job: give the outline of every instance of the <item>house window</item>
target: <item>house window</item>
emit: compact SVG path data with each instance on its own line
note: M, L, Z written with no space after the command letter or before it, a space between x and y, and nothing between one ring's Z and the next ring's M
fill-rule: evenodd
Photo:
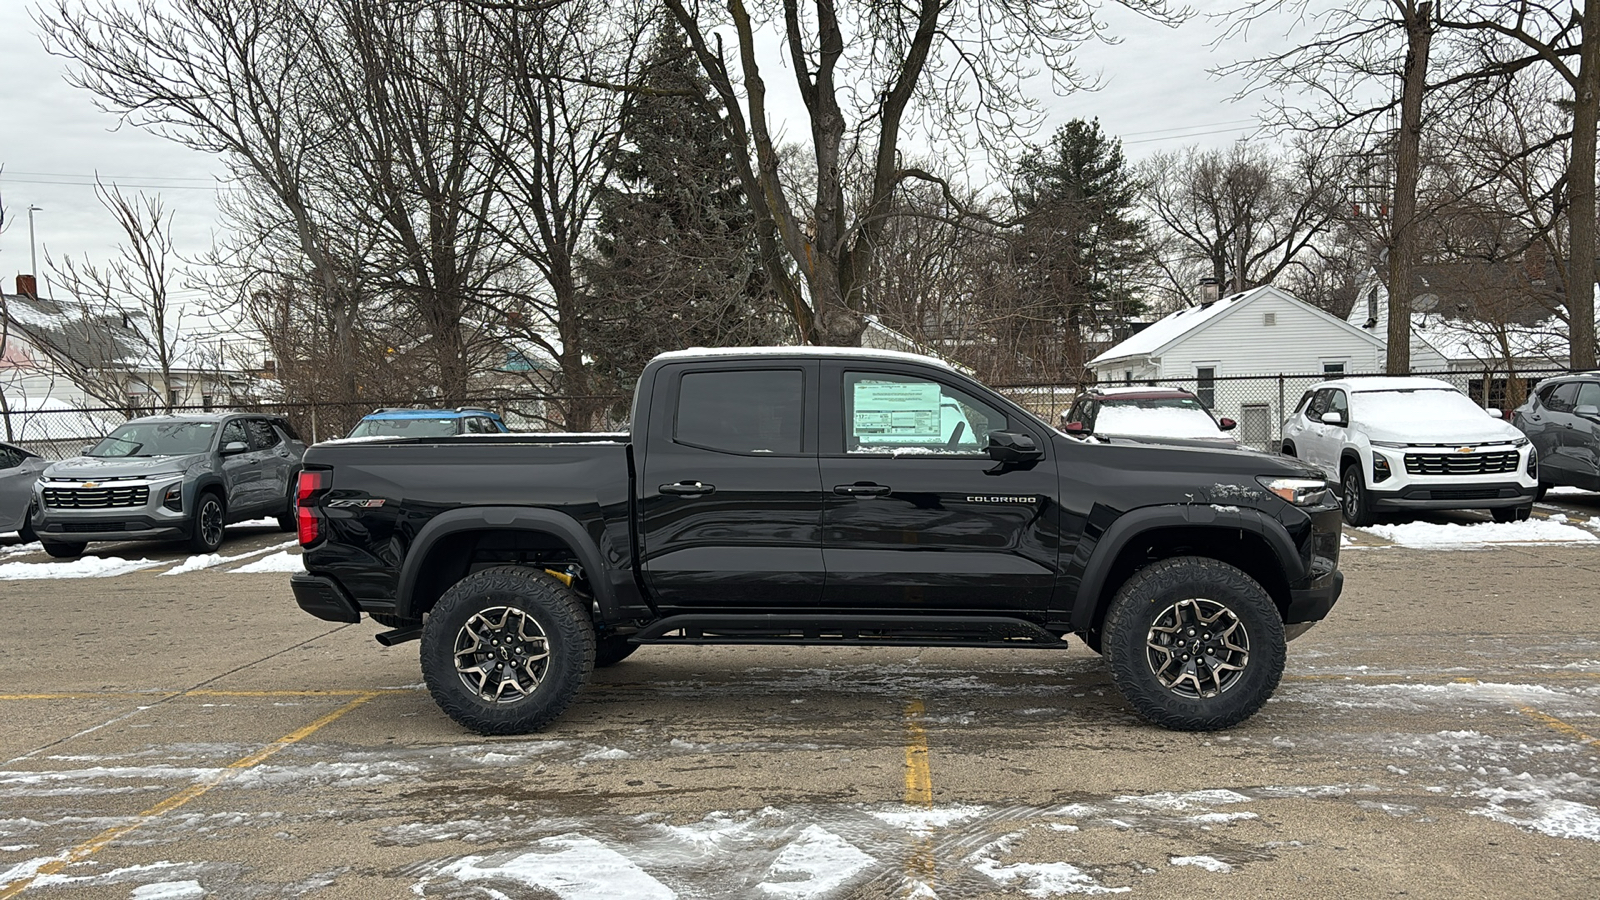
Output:
M1215 409L1215 386L1216 368L1212 366L1204 366L1195 368L1196 376L1196 395L1208 409Z
M1345 374L1345 362L1341 361L1335 362L1324 361L1323 364L1323 374L1329 376Z
M1124 385L1131 385L1132 383L1133 374L1132 370L1125 370L1124 377Z
M212 394L206 393L201 396L203 411L209 412L213 410L214 398Z
M1263 314L1263 322L1264 326L1276 326L1276 312L1267 312Z

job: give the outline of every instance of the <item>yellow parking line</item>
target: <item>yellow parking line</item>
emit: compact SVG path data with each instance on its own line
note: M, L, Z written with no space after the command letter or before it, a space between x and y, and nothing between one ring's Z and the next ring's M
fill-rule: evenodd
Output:
M913 805L932 807L931 776L928 761L928 748L926 732L920 720L926 710L922 700L912 700L905 709L907 736L905 755L905 803Z
M382 688L376 689L324 690L195 690L174 692L160 691L47 692L33 693L0 694L0 701L49 700L83 700L117 698L155 698L163 701L180 697L294 698L301 697L350 697L412 691L412 688Z
M1576 727L1564 721L1532 707L1524 706L1519 708L1519 712L1554 730L1574 738L1596 750L1600 750L1600 740Z
M367 692L356 697L339 708L304 726L229 764L215 777L208 781L188 787L135 816L132 821L109 828L89 840L74 847L58 858L42 866L33 874L7 885L0 885L0 900L16 897L30 887L39 876L57 874L68 866L82 861L117 840L163 814L179 808L203 795L241 771L255 766L284 749L302 740L360 706L379 696L382 692Z

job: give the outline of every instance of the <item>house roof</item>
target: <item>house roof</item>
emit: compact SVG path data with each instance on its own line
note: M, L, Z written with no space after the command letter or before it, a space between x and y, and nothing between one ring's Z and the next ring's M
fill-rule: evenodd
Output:
M1208 304L1180 310L1167 316L1091 360L1088 365L1092 367L1127 358L1160 356L1170 347L1193 332L1261 298L1271 296L1300 306L1339 329L1381 346L1382 342L1370 333L1270 285L1264 285Z
M12 325L13 333L51 356L64 357L85 368L96 370L157 371L161 368L150 339L145 336L152 324L142 312L114 312L98 313L75 309L48 298L35 298L24 295L9 294L4 296L4 310ZM192 370L203 368L185 345L174 336L168 340L173 370Z

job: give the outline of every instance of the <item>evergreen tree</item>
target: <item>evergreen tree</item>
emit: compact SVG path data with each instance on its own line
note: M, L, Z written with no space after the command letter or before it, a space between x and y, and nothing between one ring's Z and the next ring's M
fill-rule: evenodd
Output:
M1019 164L1012 198L1024 215L1013 251L1020 292L1035 307L1049 312L1039 327L1049 330L1040 344L1060 354L1038 362L1053 377L1080 377L1095 340L1119 336L1128 318L1140 312L1141 305L1132 295L1132 286L1152 257L1145 223L1135 215L1139 188L1122 152L1120 141L1103 134L1098 122L1076 119L1059 128L1046 145L1026 152Z
M669 20L656 35L637 104L624 123L625 143L613 161L614 186L601 193L596 243L585 272L595 297L592 351L596 372L620 388L631 385L647 361L659 352L693 346L765 345L788 341L790 327L769 295L754 231L754 220L732 161L730 143L722 121L703 100L710 89L679 28Z

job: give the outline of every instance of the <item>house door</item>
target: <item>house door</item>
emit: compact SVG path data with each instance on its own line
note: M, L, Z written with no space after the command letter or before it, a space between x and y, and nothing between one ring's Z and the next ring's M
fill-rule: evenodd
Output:
M1274 443L1271 427L1271 407L1267 404L1243 404L1240 409L1239 441L1243 444L1256 449L1271 450Z

